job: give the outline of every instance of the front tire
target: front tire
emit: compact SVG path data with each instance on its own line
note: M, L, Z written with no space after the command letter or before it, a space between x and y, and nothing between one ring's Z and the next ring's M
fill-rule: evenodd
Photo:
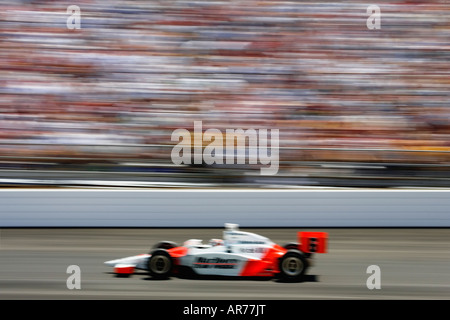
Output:
M171 249L177 247L178 247L177 243L170 241L161 241L159 242L153 246L153 249L164 249L166 250Z
M169 253L165 250L161 249L156 249L150 253L151 256L148 260L147 267L150 274L153 278L158 279L165 279L169 278L172 272L173 267L173 263L172 258Z
M290 250L280 259L279 264L280 276L282 280L291 282L303 280L302 279L308 267L308 263L305 257L300 251L296 250Z

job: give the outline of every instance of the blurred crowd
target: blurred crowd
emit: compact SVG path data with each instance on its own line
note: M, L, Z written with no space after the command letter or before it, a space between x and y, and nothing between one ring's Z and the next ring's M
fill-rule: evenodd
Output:
M171 134L177 128L192 129L194 120L203 120L203 128L269 128L280 130L280 162L294 166L296 161L351 161L425 163L446 163L450 158L450 3L446 0L415 1L409 0L375 1L381 11L381 29L371 30L366 26L368 4L357 1L173 0L126 0L16 1L8 0L0 2L0 161L5 162L26 159L33 161L102 161L115 159L170 162ZM71 5L80 6L80 29L70 30L66 21L72 15L65 10Z

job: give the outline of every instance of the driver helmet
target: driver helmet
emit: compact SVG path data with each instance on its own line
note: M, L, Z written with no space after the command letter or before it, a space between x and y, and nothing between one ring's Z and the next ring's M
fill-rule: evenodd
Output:
M219 246L224 245L224 241L221 239L211 239L209 242L211 246Z

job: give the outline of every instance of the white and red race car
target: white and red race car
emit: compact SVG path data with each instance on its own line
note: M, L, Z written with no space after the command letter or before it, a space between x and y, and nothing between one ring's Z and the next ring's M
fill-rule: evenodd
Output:
M134 273L135 269L146 270L153 278L164 279L174 275L183 274L187 271L191 274L198 275L244 277L277 277L289 281L297 281L302 279L308 267L312 265L312 257L314 253L327 253L328 234L324 232L298 232L298 242L287 244L283 246L278 245L267 238L254 233L240 231L237 224L227 224L223 233L223 239L211 239L208 244L204 244L198 239L186 240L182 246L178 246L174 243L169 241L163 241L155 245L149 253L114 260L106 261L105 264L114 268L114 272L120 276L128 276Z

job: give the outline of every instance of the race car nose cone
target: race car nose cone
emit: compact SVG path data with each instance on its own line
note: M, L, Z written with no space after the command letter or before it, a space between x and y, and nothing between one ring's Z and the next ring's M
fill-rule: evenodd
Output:
M114 267L117 263L117 258L116 260L112 260L106 261L103 263L109 266Z

